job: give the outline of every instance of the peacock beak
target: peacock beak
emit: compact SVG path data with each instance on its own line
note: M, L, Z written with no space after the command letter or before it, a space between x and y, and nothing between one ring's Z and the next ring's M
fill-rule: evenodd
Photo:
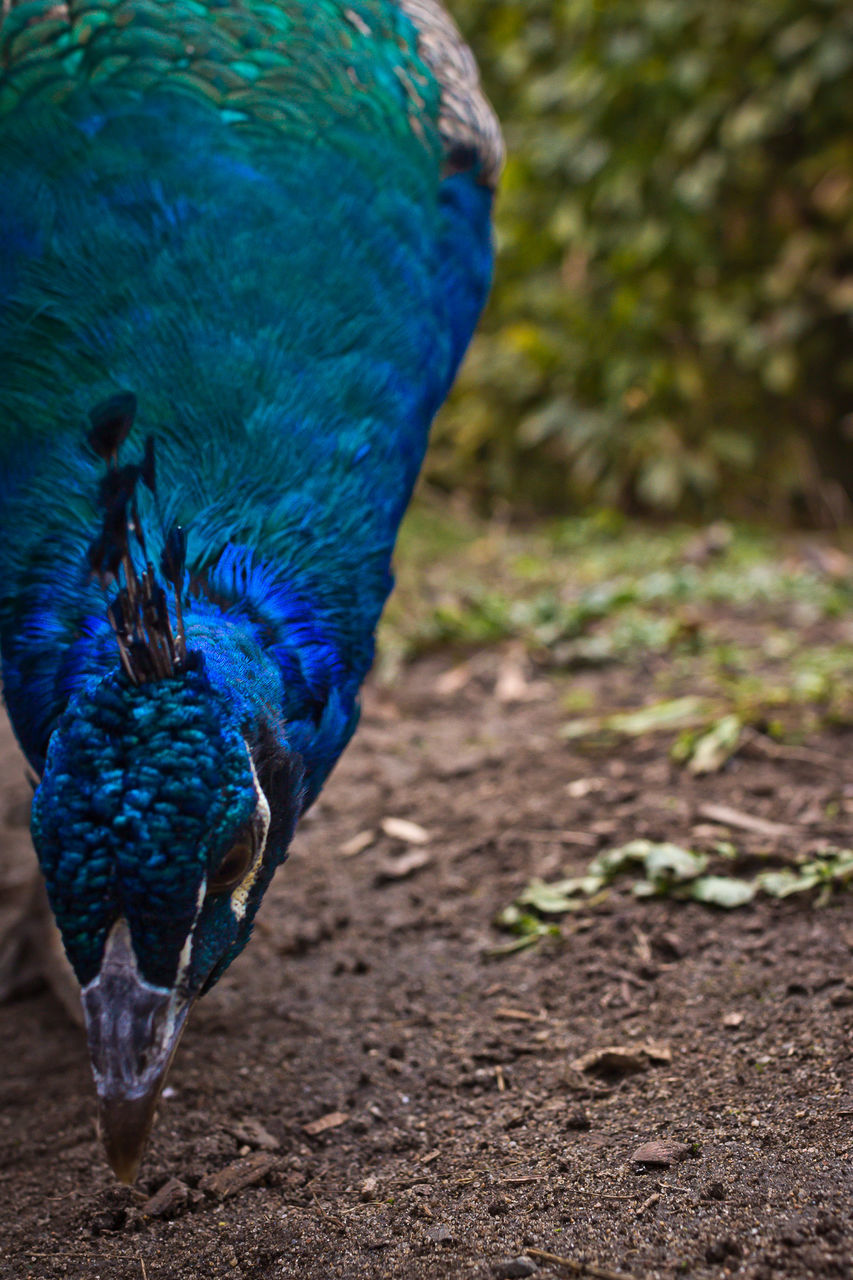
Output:
M83 989L82 996L91 1062L98 1096L100 1130L109 1162L118 1179L129 1184L134 1182L153 1122L156 1106L192 1001L179 997L175 991L149 984L140 976L127 922L120 918L111 930L98 976Z

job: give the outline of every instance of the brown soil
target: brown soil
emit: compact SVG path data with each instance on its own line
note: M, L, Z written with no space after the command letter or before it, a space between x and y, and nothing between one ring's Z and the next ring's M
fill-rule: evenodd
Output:
M137 1189L115 1184L94 1135L92 1093L83 1038L44 991L0 1009L4 1064L0 1085L0 1277L131 1280L438 1278L622 1273L635 1277L841 1277L853 1275L852 894L820 907L800 898L727 912L667 900L637 901L623 888L562 925L563 938L499 960L488 953L504 940L491 923L532 875L551 877L581 870L595 850L643 835L708 848L727 833L699 813L705 803L722 803L787 826L774 837L737 831L736 843L749 857L851 842L853 732L829 730L790 752L767 757L754 743L721 773L699 780L668 762L667 741L656 736L593 749L559 744L556 686L534 682L515 703L494 696L502 653L474 657L462 687L442 694L448 657L421 660L388 689L368 689L362 727L269 895L252 945L197 1011L185 1037ZM386 834L350 858L340 848L390 815L416 821L431 834L419 857ZM611 1045L637 1050L632 1072L584 1073L571 1064L589 1050ZM613 680L631 683L640 702L653 672L583 674L602 707L613 704ZM667 1168L633 1163L636 1148L655 1139L681 1143ZM304 1127L338 1112L320 1134Z

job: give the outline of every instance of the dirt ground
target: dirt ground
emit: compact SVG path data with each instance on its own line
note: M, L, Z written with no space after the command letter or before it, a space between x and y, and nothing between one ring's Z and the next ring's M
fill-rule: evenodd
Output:
M83 1038L44 991L0 1008L0 1278L98 1280L322 1280L556 1277L853 1277L853 894L839 893L822 907L802 896L727 912L666 899L636 900L625 887L561 923L562 937L499 959L490 953L508 939L492 923L533 874L551 878L582 871L595 851L641 836L707 849L731 835L745 859L850 843L853 824L853 730L823 730L790 751L764 750L757 734L723 771L700 779L672 763L660 734L596 746L560 743L558 692L547 676L506 691L507 650L495 646L447 677L460 658L434 654L405 669L391 688L368 687L362 725L265 902L254 941L190 1020L137 1188L116 1185L95 1141L92 1092ZM628 672L580 672L596 706L614 705L614 678L639 703L655 677L652 659ZM755 833L709 820L705 807L716 802L760 819ZM419 845L380 832L387 817L420 823L430 838ZM633 1052L591 1071L573 1065L584 1054L610 1045ZM633 1159L649 1142L683 1144L652 1151L663 1165ZM22 822L26 785L22 780L6 826ZM353 838L365 830L375 839L359 853Z

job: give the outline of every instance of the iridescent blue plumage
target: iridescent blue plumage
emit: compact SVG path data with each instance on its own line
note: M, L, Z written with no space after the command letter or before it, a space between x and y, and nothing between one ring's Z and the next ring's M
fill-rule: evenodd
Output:
M173 1040L194 994L217 978L248 938L254 913L303 809L314 799L356 726L359 688L372 662L374 629L390 586L393 542L421 463L431 420L449 388L485 298L491 269L490 213L501 142L469 55L435 0L305 0L92 4L12 3L0 28L0 627L5 699L22 747L41 778L32 829L52 902L76 975L92 997L87 1011L92 1048L117 1033L103 993L143 989ZM156 441L156 495L136 484L139 521L154 565L177 524L186 532L186 570L168 607L193 659L155 680L124 669L89 551L102 526L103 462L85 442L89 415L118 392L128 417L121 461L138 458L149 435ZM213 889L232 849L248 850L242 878Z

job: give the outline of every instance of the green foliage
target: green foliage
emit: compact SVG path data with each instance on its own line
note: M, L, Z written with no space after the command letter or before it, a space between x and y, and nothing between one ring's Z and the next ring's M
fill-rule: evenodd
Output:
M822 538L778 540L746 527L716 525L700 532L676 523L654 528L607 511L523 528L488 522L433 499L416 501L403 522L396 557L397 585L379 627L379 679L392 680L402 661L447 644L460 651L509 640L526 653L535 673L548 673L564 686L565 739L593 744L657 732L670 735L673 758L698 775L723 767L752 727L779 740L797 740L819 726L853 723L853 651L843 625L853 610L853 557ZM651 685L645 676L625 700L614 683L614 702L604 706L583 701L588 692L576 673L605 667L657 672Z
M713 5L694 0L526 0L454 0L453 10L480 57L486 85L504 122L510 154L498 210L499 269L492 302L452 401L437 427L431 474L439 483L464 483L486 498L500 496L558 508L594 501L661 511L701 511L716 506L786 515L798 503L800 513L822 519L838 497L838 480L853 494L853 348L850 331L853 312L853 11L843 0L721 0Z
M710 857L669 843L654 843L645 839L638 839L598 855L590 862L586 875L550 883L531 879L515 900L496 916L495 926L516 935L516 941L491 950L496 957L534 946L545 937L560 936L553 923L555 917L595 908L608 895L609 887L626 874L635 876L630 890L636 898L659 896L692 901L728 910L748 906L759 892L776 899L818 890L816 905L826 905L834 892L847 889L853 881L853 849L830 849L777 870L765 871L747 880L727 872L705 874Z

